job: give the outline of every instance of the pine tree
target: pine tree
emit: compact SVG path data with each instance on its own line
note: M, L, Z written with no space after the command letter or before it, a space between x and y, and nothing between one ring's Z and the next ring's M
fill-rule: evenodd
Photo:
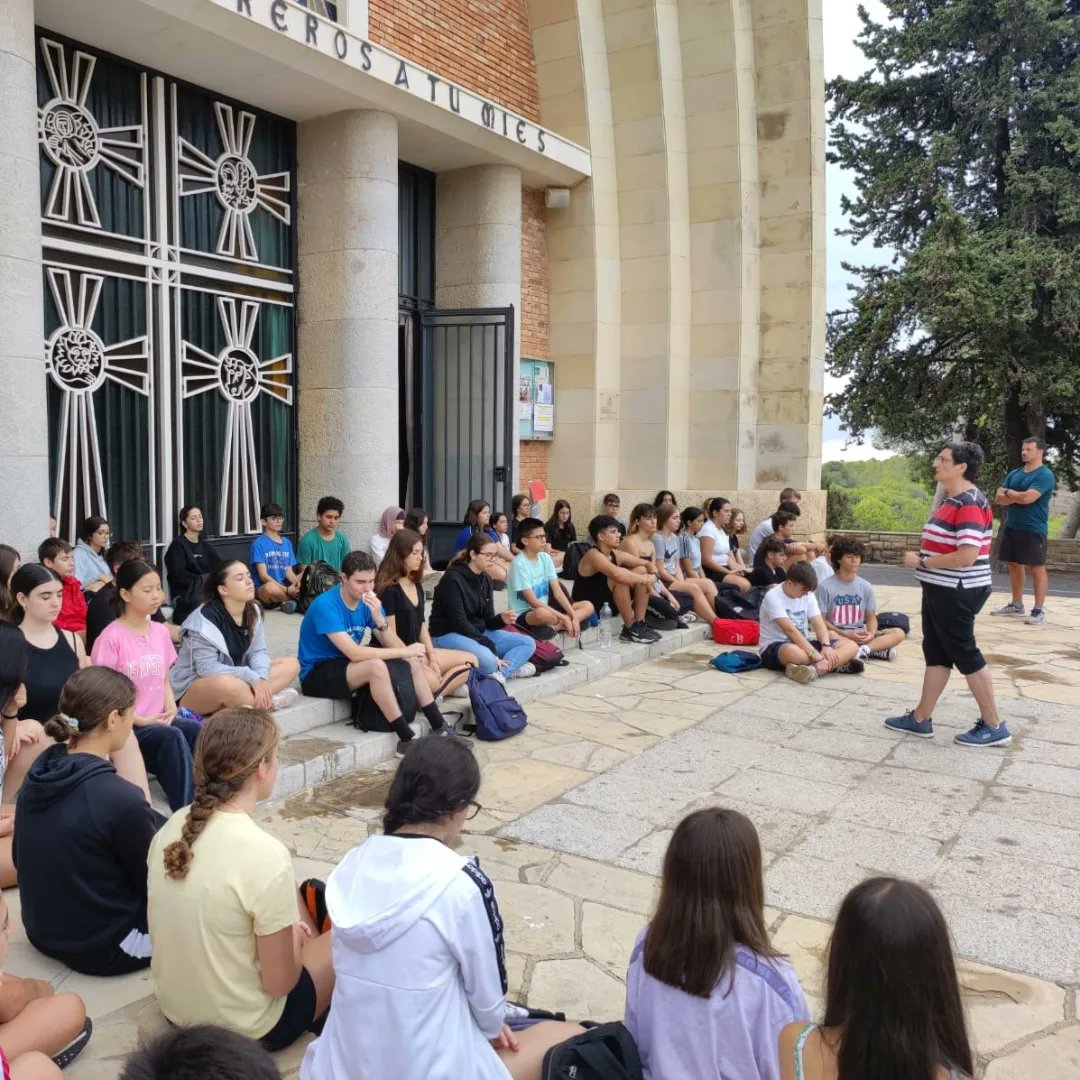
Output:
M848 380L845 391L829 398L829 406L852 433L875 428L889 445L930 455L955 432L980 442L989 456L983 484L993 488L1005 466L1019 464L1019 444L1028 434L1046 437L1059 478L1075 484L1080 466L1080 0L882 0L890 18L881 25L860 8L863 27L857 41L873 70L856 80L837 78L828 85L832 121L830 161L841 164L855 179L856 196L843 202L854 241L868 240L896 255L886 266L848 266L859 280L849 309L829 314L829 371Z

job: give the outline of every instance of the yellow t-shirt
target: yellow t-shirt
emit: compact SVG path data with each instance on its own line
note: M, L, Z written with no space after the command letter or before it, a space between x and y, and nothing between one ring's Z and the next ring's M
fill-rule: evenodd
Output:
M184 880L167 879L162 859L165 848L179 838L189 810L178 810L155 836L149 851L148 916L153 952L151 968L160 1006L167 1019L178 1024L210 1023L224 1026L250 1038L261 1038L275 1026L284 1011L285 999L272 997L262 987L255 936L268 936L298 922L298 895L289 851L280 841L260 828L247 813L215 811L193 845L194 857Z

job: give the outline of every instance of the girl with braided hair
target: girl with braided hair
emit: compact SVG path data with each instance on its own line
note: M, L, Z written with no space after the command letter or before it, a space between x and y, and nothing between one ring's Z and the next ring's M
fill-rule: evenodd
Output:
M334 927L336 984L334 1007L319 1038L308 1049L300 1069L300 1080L344 1080L357 1077L391 1077L395 1080L428 1080L432 1077L467 1077L471 1080L539 1080L545 1051L582 1030L576 1025L546 1021L514 1034L505 1023L507 982L501 919L492 884L475 860L454 851L465 822L479 811L480 770L468 742L429 736L413 740L402 759L387 797L384 830L348 853L331 875L326 888L326 905Z
M130 738L135 717L136 687L126 675L97 665L76 671L66 680L59 697L59 712L45 724L44 732L58 743L35 761L19 794L13 853L19 876L23 922L30 942L40 951L85 974L102 976L131 973L149 966L151 949L147 923L147 858L151 840L164 819L149 806L141 789L119 777L110 759Z
M318 933L314 911L308 910L295 883L291 857L285 845L258 826L252 817L257 803L271 795L278 772L279 731L269 712L239 708L221 710L208 720L196 746L195 791L191 807L176 811L155 839L149 855L149 925L161 945L152 965L158 1002L166 1018L175 1024L218 1024L259 1042L271 1052L285 1048L310 1029L329 1007L334 982L329 933ZM305 882L300 889L321 904L321 883Z

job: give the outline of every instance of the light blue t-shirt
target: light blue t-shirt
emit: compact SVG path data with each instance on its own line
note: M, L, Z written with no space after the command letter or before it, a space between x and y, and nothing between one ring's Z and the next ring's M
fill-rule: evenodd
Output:
M556 575L554 564L550 556L545 552L540 551L535 561L530 560L523 554L516 555L510 565L508 592L508 605L515 614L522 614L530 609L529 603L522 595L524 590L532 590L537 601L545 604L549 604L549 583Z
M283 536L280 542L276 542L264 532L252 542L250 559L252 572L257 587L262 583L255 568L258 563L265 564L267 572L272 579L280 584L287 584L286 571L298 562L290 538Z
M298 656L301 666L301 679L305 678L312 668L321 661L341 659L343 655L327 635L345 631L357 645L364 646L371 642L371 633L377 624L368 606L361 601L353 610L346 605L340 585L315 597L304 616L299 633ZM385 622L385 615L380 607L381 619Z
M1011 529L1048 534L1048 521L1050 504L1055 486L1055 476L1047 466L1043 465L1027 473L1022 467L1010 471L1005 478L1002 486L1013 491L1027 491L1035 488L1042 493L1035 502L1025 505L1012 504L1008 506L1005 513L1004 524Z

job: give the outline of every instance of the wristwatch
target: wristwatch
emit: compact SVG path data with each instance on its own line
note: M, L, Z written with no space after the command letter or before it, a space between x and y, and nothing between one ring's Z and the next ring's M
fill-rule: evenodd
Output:
M919 554L918 559L918 569L923 570L927 569L926 564L928 556L924 554Z
M388 629L388 623L384 623L383 625L376 625L375 629L380 632L386 632Z

